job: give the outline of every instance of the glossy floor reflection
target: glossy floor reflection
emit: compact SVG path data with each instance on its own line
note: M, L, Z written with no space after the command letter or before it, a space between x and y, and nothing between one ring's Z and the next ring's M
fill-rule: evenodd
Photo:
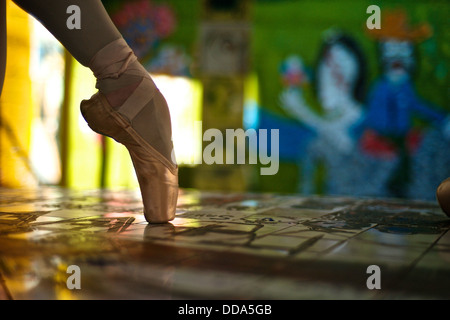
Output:
M214 193L181 190L176 219L169 224L149 225L144 221L139 193L128 191L73 191L48 187L37 190L22 190L0 189L0 298L5 299L444 299L450 298L450 219L444 215L435 203L331 197L306 197L286 195ZM381 289L369 289L367 283L376 283L367 270L372 264L379 267ZM73 265L78 266L81 289L69 289L67 284L76 282L67 268Z

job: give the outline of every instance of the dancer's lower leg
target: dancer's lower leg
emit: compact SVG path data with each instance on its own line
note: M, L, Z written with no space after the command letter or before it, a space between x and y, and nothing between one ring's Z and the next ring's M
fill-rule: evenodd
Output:
M121 37L120 33L114 25L100 0L13 0L16 4L34 17L44 25L62 44L73 56L79 62L87 67L91 58L102 48L109 43ZM72 5L77 5L80 9L81 29L69 29L67 26L67 19L71 16L67 12L67 8Z

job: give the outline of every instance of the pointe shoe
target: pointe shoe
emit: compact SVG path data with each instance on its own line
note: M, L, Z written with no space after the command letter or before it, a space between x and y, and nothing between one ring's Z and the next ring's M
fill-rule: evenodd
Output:
M446 214L446 215L450 217L450 178L448 178L442 182L438 187L436 193L436 195L438 202L442 209Z
M143 90L146 87L141 85L136 89L138 94L131 98L129 103L117 111L112 108L103 94L98 92L89 99L81 102L81 112L91 129L100 134L111 137L118 142L123 144L128 149L135 169L141 192L144 208L144 213L146 220L150 223L165 223L174 219L176 209L178 194L178 166L167 159L142 138L132 126L133 118L137 115L138 111L129 107L135 100L139 98L139 90L141 90L141 95L146 94L148 100L155 99L165 99L157 89L153 95L149 97L148 86L147 91ZM145 78L143 82L149 80Z

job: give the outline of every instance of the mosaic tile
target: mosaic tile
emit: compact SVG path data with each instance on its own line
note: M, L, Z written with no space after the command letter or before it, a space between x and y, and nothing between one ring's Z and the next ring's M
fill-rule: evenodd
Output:
M37 190L11 190L0 187L0 299L285 299L379 299L450 298L450 221L435 203L394 199L375 199L365 198L207 192L195 190L181 190L175 219L168 224L148 225L143 215L139 192L135 190L67 190L54 187L44 187ZM379 265L382 273L382 290L369 290L366 285L368 275L366 270L369 265ZM77 264L82 271L82 290L70 290L67 286L67 267Z

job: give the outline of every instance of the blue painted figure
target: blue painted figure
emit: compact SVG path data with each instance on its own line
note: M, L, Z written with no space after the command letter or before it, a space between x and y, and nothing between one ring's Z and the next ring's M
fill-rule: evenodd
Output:
M419 147L422 136L413 128L413 120L416 116L428 122L431 127L441 128L448 132L449 124L447 115L443 112L423 101L417 96L412 82L411 75L415 67L414 44L427 38L431 35L431 30L426 24L413 29L407 25L406 16L401 10L386 15L381 29L370 30L370 34L379 41L379 49L383 74L375 83L369 95L367 105L368 109L364 119L360 126L364 131L361 138L362 149L369 154L383 158L398 158L397 164L386 184L390 196L407 197L408 188L407 186L411 179L411 156Z
M375 84L370 94L368 101L368 111L366 117L365 126L374 130L382 135L403 137L407 135L412 128L412 119L414 115L419 115L439 127L446 117L444 113L436 111L420 100L417 96L409 77L405 77L402 82L395 82L390 79L388 74L379 79Z

